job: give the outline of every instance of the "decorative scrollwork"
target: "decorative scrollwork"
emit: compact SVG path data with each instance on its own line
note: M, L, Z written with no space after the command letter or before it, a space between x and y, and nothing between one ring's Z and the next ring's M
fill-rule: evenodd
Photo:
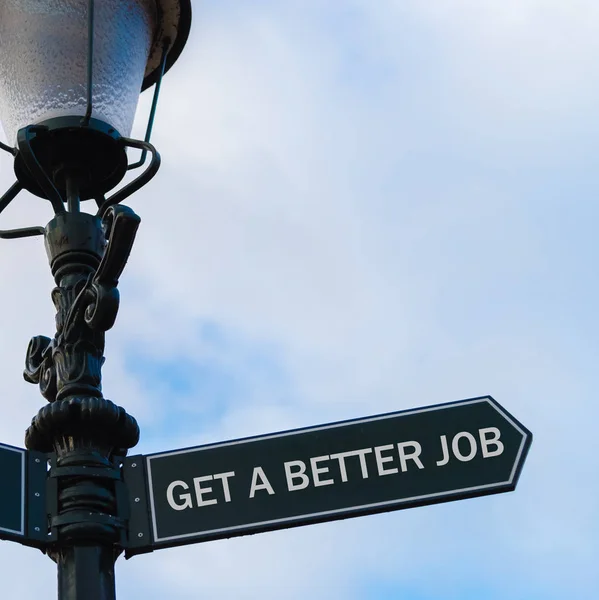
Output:
M46 247L56 285L51 294L56 311L56 332L53 338L38 336L32 338L27 351L24 378L29 382L39 385L41 393L50 402L38 412L26 434L26 444L29 449L47 452L54 450L58 456L66 456L75 449L99 448L106 456L123 455L138 442L139 431L136 421L122 408L103 398L101 390L101 370L104 360L105 333L114 324L119 305L118 282L131 251L140 219L131 209L120 205L108 208L103 218L79 212L64 212L56 216L46 227L45 236Z
M52 299L56 309L56 333L53 339L42 336L33 337L28 347L24 377L28 382L39 384L42 395L50 402L76 396L102 397L101 385L105 332L114 325L119 306L118 281L130 254L140 219L130 208L118 204L108 208L102 220L84 213L65 213L58 215L49 226L46 233L47 248L57 287L52 291ZM79 233L88 229L89 235Z
M24 377L27 382L40 385L40 390L43 396L49 401L53 401L56 396L56 372L52 358L52 353L53 341L49 338L45 336L36 336L31 339L26 354L26 364L24 372Z

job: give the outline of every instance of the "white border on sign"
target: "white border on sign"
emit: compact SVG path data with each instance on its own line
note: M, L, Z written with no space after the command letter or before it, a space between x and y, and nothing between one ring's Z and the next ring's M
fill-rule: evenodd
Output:
M3 531L24 536L25 534L25 488L26 484L25 463L26 450L2 444L0 444L0 450L8 450L21 454L21 529L17 530L3 527L0 526L0 531Z
M396 506L430 498L439 498L450 495L498 488L513 483L528 436L526 431L495 402L490 396L454 402L370 417L329 424L243 439L151 455L146 457L147 464L148 484L153 532L156 543L189 538L197 536L208 536L220 533L249 529L289 522L295 522L305 519L334 515L338 515L368 508L377 508L387 506ZM198 452L216 448L248 443L341 427L440 410L479 403L486 403L490 405L523 436L508 480L496 483L394 500L349 507L328 511L324 511L265 521L242 524L229 527L165 537L158 537L157 522L154 501L152 479L151 460L164 457Z

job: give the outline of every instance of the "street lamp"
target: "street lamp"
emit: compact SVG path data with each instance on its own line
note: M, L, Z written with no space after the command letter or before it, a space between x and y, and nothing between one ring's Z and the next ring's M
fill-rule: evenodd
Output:
M114 564L126 543L127 498L120 472L121 459L138 442L139 430L134 417L102 396L101 383L105 333L114 323L119 305L118 280L130 253L140 218L120 202L146 184L159 169L160 156L149 141L162 77L181 53L191 27L191 0L7 0L0 3L0 118L8 143L0 143L0 148L13 156L16 181L0 199L0 213L24 190L51 202L55 215L45 228L36 226L0 231L0 239L44 235L47 254L56 284L51 296L57 311L55 337L36 336L28 346L24 379L38 385L48 404L39 411L25 435L28 450L53 454L48 487L50 512L45 548L58 567L58 596L64 600L107 600L115 597ZM140 92L155 84L155 92L144 141L129 138ZM142 169L141 174L116 190L130 170ZM96 201L93 213L82 212L81 201ZM128 161L127 149L141 150L140 160Z

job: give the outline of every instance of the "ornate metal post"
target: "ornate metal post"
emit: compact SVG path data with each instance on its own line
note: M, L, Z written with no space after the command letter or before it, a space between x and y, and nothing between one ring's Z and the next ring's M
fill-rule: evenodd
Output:
M79 211L79 199L71 186L68 202L70 211L58 214L45 228L45 244L56 286L52 292L52 299L56 308L56 333L53 339L43 336L34 337L29 344L24 375L26 380L39 385L41 393L49 403L40 410L26 433L27 449L55 453L50 472L50 480L55 490L56 506L50 524L52 543L49 553L58 566L59 598L63 600L113 600L115 596L114 562L122 550L125 532L126 507L121 498L120 460L139 439L137 421L122 408L103 398L101 390L101 369L104 359L105 332L114 324L119 304L118 280L130 253L140 219L130 208L112 205L102 219Z
M0 231L0 240L44 235L47 254L56 285L51 296L57 311L54 337L34 336L28 347L24 379L38 385L48 404L39 411L26 432L26 447L52 456L47 488L48 538L40 544L57 563L60 600L111 600L115 599L114 562L125 546L128 503L121 467L124 456L138 441L140 431L134 418L101 395L101 376L106 331L113 326L119 306L118 279L127 261L141 219L120 203L147 184L159 170L160 156L150 141L162 78L180 56L191 28L191 0L68 0L0 2L0 121L9 144L0 143L0 150L12 155L16 181L0 198L0 214L23 190L49 201L56 217L45 227L34 226ZM156 85L144 140L129 139L140 92ZM80 211L80 201L95 201L96 216ZM142 152L130 161L130 149ZM33 527L43 538L43 526ZM139 169L135 177L127 174Z

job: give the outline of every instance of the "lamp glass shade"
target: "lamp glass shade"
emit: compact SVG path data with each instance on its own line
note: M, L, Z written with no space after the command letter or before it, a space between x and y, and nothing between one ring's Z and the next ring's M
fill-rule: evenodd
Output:
M18 129L56 117L85 115L87 107L88 0L0 0L0 120L9 143L15 143ZM154 0L99 0L94 3L94 39L92 89L93 108L92 117L106 122L124 136L130 134L156 25L156 6Z

